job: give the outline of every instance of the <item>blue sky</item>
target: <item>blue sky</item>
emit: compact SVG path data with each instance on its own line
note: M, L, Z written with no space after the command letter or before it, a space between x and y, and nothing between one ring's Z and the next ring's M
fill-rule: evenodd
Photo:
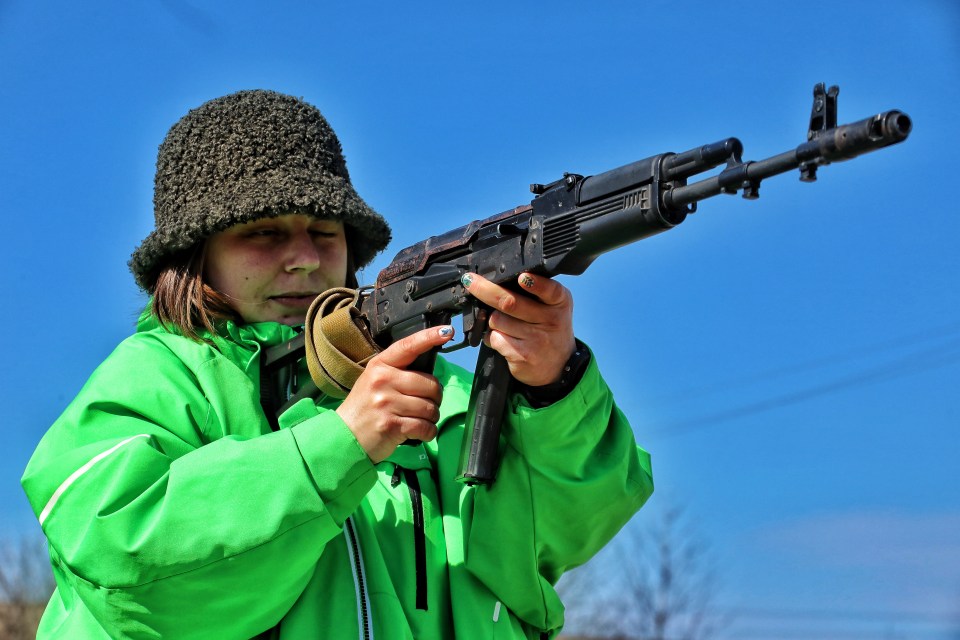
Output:
M566 171L593 174L664 151L677 152L735 135L743 141L746 159L761 159L804 141L814 83L840 84L839 120L846 123L897 107L912 116L915 130L905 144L823 169L812 186L787 175L765 181L759 201L714 197L677 229L602 257L581 277L563 280L575 294L577 332L591 347L642 443L652 453L658 492L630 529L647 530L659 509L681 504L717 561L723 610L737 610L728 637L854 637L941 638L960 625L960 309L957 205L960 77L960 4L946 0L891 2L491 2L456 8L450 3L198 2L186 0L110 4L10 1L0 2L0 194L8 242L0 255L5 355L0 377L6 444L0 451L0 528L10 532L36 526L18 486L19 475L37 441L102 359L129 332L144 301L125 266L131 252L152 228L152 177L157 146L174 120L204 101L239 89L268 88L301 96L320 107L340 135L356 188L393 223L395 240L361 279L370 282L395 252L417 240L529 201L528 183L552 181Z

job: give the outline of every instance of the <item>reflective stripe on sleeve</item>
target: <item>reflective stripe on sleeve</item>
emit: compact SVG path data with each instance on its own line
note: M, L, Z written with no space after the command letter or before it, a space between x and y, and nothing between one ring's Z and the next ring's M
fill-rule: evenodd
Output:
M39 523L42 526L59 499L64 492L77 480L94 466L98 462L130 442L138 438L149 438L149 434L138 434L122 441L105 451L97 455L90 460L70 475L55 491L43 509L39 516Z

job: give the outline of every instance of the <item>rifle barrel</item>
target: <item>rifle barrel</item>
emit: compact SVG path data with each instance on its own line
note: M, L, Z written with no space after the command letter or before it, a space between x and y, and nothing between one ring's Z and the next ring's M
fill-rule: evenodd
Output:
M674 210L722 193L732 193L750 186L753 196L761 180L807 165L825 165L835 161L846 160L904 141L913 127L909 116L898 110L891 110L863 120L824 131L794 149L760 161L750 161L730 166L717 175L685 186L679 186L665 192L663 198L665 207Z

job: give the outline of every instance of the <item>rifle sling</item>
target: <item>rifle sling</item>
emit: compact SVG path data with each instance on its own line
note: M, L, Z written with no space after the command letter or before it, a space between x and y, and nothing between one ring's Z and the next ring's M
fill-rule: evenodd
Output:
M336 398L344 398L363 371L366 364L379 350L360 314L359 307L360 295L359 290L344 288L335 288L324 293L315 300L308 310L305 322L305 353L311 378L321 391Z

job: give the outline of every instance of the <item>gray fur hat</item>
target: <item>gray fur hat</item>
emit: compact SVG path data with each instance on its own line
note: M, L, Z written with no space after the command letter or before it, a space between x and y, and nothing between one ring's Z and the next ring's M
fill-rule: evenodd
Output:
M351 184L341 146L332 128L317 108L297 98L267 90L249 90L214 99L189 112L171 128L159 148L154 191L155 229L133 253L129 265L139 286L151 293L161 268L169 257L192 248L196 243L236 224L297 211L341 221L350 228L347 234L355 268L368 264L391 240L388 223L358 196Z

